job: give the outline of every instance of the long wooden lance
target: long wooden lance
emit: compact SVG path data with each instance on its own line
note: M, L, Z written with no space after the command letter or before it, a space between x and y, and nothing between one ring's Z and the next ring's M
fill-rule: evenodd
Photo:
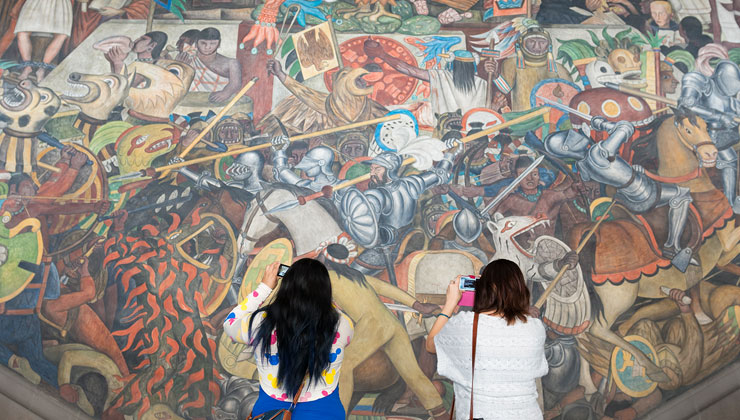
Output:
M622 86L615 83L608 82L604 84L606 87L626 93L636 96L661 102L671 107L678 107L678 101L662 96ZM740 117L735 117L733 118L735 122L740 123ZM656 110L655 113L659 113Z
M560 269L556 276L536 302L534 306L538 308L538 309L542 307L549 296L560 281L564 276L565 272L572 267L566 264L564 264ZM590 230L586 236L580 242L576 250L576 254L579 254L596 231L602 222L607 219L611 210L616 203L616 200L613 200L602 216L601 216L597 222Z
M238 155L246 152L264 149L273 145L269 142L263 144L252 146L232 149L228 151L186 161L155 168L150 168L157 172L161 172L176 169L194 164L211 161L224 157ZM395 120L401 118L401 114L394 114L378 118L336 127L291 137L289 139L290 142L311 138L323 135L352 129L369 125L382 123ZM139 174L139 176L144 176L138 171L127 175Z
M329 198L334 192L357 184L369 180L371 175L369 173L341 183L333 187L327 185L320 191L307 196L301 196L294 200L288 201L281 204L266 212L266 214L271 214L290 209L314 200L323 196ZM547 107L542 108L505 122L468 136L462 137L459 141L463 144L494 133L545 114L551 110ZM401 166L412 164L417 160L411 157L405 159Z
M184 158L210 131L221 119L246 93L254 85L258 79L257 77L253 77L231 100L228 104L223 107L215 117L213 117L209 123L184 150L180 153L179 157ZM163 169L162 177L169 173L169 169Z
M14 195L6 195L0 196L0 199L12 199L35 200L42 200L66 202L89 203L95 203L103 201L118 202L118 200L110 199L88 198L64 197L42 196L26 196Z

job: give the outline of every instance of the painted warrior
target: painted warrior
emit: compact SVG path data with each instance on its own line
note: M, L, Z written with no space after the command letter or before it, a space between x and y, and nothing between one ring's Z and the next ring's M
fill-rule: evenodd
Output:
M432 187L448 182L454 158L460 152L459 140L451 139L444 143L447 150L458 144L453 152L446 152L433 168L417 174L400 177L398 172L402 165L403 158L398 154L385 151L367 162L370 166L371 181L369 190L361 192L355 188L349 188L342 196L337 195L340 214L346 229L358 243L367 248L358 258L355 265L367 274L372 274L389 261L396 247L412 223L416 210L417 200L424 192ZM362 212L371 216L374 222L371 226L363 223Z
M717 66L712 76L708 77L698 72L688 72L682 79L681 95L679 99L679 106L687 108L704 119L710 136L719 151L716 167L721 171L724 192L736 214L740 213L740 198L736 197L736 186L738 173L737 168L738 154L732 147L740 142L740 135L738 131L738 123L733 119L740 114L740 101L735 97L740 91L740 69L737 64L728 60L722 60Z
M592 129L609 132L609 136L605 141L595 143L588 137L574 130L561 131L552 134L545 139L545 147L548 152L560 158L577 159L576 166L584 181L592 180L616 187L617 191L615 198L632 211L642 213L659 206L669 205L668 236L662 250L664 256L671 259L674 266L685 273L689 263L698 264L692 257L692 249L688 247L681 249L679 244L681 235L686 224L690 204L692 199L687 188L673 184L659 183L647 177L642 167L638 165L632 166L619 156L619 148L634 134L634 127L631 123L623 121L613 123L601 117L593 117L591 123Z
M289 143L288 137L283 135L272 138L273 150L273 173L276 180L301 187L309 188L314 191L320 191L323 187L328 185L332 186L337 185L340 181L332 171L332 165L334 161L334 154L333 150L325 146L318 146L308 151L303 157L298 164L291 168L288 162L289 158L287 154L285 145ZM303 171L306 176L311 179L304 179L299 176L292 170L294 168Z

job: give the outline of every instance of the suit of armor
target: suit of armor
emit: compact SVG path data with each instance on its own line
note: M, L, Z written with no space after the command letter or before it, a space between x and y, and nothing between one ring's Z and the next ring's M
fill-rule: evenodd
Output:
M646 176L642 167L632 166L619 156L618 151L621 145L631 137L634 132L634 126L626 121L612 123L601 117L594 117L591 122L593 130L609 131L609 137L602 142L594 143L587 137L578 132L572 130L556 132L547 137L544 142L546 150L557 157L577 159L576 166L584 181L594 180L617 188L616 198L631 210L637 213L643 213L653 208L665 205L669 205L669 228L668 237L663 247L663 255L671 259L675 267L684 272L689 263L696 264L691 256L692 252L691 248L681 249L679 242L686 223L690 204L692 199L687 188L671 184L658 183Z
M262 182L260 174L264 165L264 159L261 154L254 152L247 152L238 156L236 160L226 169L226 173L231 179L224 184L242 189L251 193L255 193L263 189ZM185 167L179 169L179 173L194 182L198 188L208 191L212 191L225 185L209 172L205 171L198 173ZM172 159L171 163L176 163L183 160L180 158Z
M286 183L310 189L314 191L320 191L323 187L328 185L333 186L339 184L340 180L335 176L331 169L334 159L334 152L330 148L323 146L319 146L311 149L295 167L305 173L310 179L304 179L297 175L292 169L288 163L288 157L284 148L277 147L290 141L284 136L279 136L272 140L273 146L273 173L276 180Z
M354 267L369 274L378 270L368 270L367 266L380 266L392 260L400 239L411 224L416 212L417 202L422 193L432 187L448 182L454 158L458 152L459 148L452 152L445 153L443 159L436 164L434 168L421 173L399 178L397 172L400 168L403 159L393 152L385 152L364 163L378 165L386 168L390 182L384 185L369 189L364 192L349 191L337 197L340 214L346 229L358 243L368 248L358 258ZM359 230L352 227L353 221L357 219L357 201L351 198L361 194L366 198L362 201L374 216L378 225L368 231Z
M736 97L740 89L740 69L735 63L728 61L723 61L718 64L713 75L709 77L697 72L687 73L682 79L681 95L679 99L679 106L687 108L703 118L706 122L709 135L719 151L716 167L721 171L724 192L733 208L735 213L740 213L740 199L736 198L737 168L738 155L732 147L740 142L740 135L738 131L738 123L733 119L740 114L740 102Z

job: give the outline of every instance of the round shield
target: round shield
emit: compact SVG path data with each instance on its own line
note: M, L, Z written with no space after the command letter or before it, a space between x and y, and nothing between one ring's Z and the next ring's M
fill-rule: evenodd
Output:
M406 110L395 110L388 113L387 116L392 115L399 115L400 118L382 123L377 125L374 138L376 140L370 144L369 151L369 156L373 157L383 152L397 152L397 147L394 141L394 131L402 127L413 129L416 136L419 135L418 121L412 113Z
M468 135L478 131L485 130L491 127L502 123L505 121L502 115L492 110L485 108L474 108L465 113L462 119L462 125L464 132ZM489 139L493 138L499 132L496 132L489 135Z
M357 243L366 248L371 248L377 245L379 240L379 235L377 218L372 207L363 193L356 188L352 187L347 190L342 198L340 205L340 212L343 216L343 227Z
M294 251L291 241L285 238L280 238L271 242L260 250L250 264L243 278L238 299L240 303L255 289L261 280L261 276L267 265L277 261L283 264L290 265L292 261ZM251 378L256 371L256 367L251 356L253 349L245 344L233 342L227 335L221 333L217 351L219 361L224 369L231 374L243 378Z
M5 223L0 223L0 302L6 302L21 293L34 277L34 273L18 266L23 262L40 265L43 252L43 242L39 220L34 218L27 218L11 229L6 228Z
M561 103L567 105L575 95L581 92L581 88L573 82L564 79L554 78L541 80L533 89L530 95L530 105L534 108L544 105L544 101L537 96L548 99L554 102ZM561 123L570 120L565 116L564 112L554 108L550 109L550 116L549 121L556 122L556 127L558 130Z
M644 367L640 366L632 354L619 347L615 347L612 353L610 366L611 372L619 389L626 394L634 398L639 398L647 396L657 388L657 383L648 378ZM653 363L657 363L657 353L651 343L641 336L631 335L623 338L628 342L632 344L645 354Z
M243 301L258 285L261 280L261 275L269 264L278 261L282 264L291 265L294 250L291 241L285 238L280 238L271 242L266 246L262 248L249 265L245 273L242 281L238 298L239 302Z
M591 312L590 300L580 267L579 265L565 271L563 276L548 297L544 317L549 320L551 326L565 330L583 326L585 322L589 321ZM550 236L540 236L534 242L534 259L536 264L544 264L558 260L571 250L565 243L558 239ZM544 286L550 285L548 281Z
M206 312L203 316L209 315L220 306L230 287L230 282L236 268L237 254L236 238L229 222L221 216L213 213L201 213L199 223L191 224L187 218L181 228L170 236L175 241L175 246L179 255L191 264L207 272L211 280L208 284L204 281L203 301Z

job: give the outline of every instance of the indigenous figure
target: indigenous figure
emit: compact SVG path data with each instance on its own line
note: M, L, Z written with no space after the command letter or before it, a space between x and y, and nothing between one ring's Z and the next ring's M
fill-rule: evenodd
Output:
M486 94L488 86L485 80L477 76L477 59L470 51L460 50L454 52L454 59L448 69L424 69L412 66L400 59L392 56L384 50L379 42L370 39L364 42L364 52L370 59L377 58L383 61L401 73L429 83L431 87L431 96L432 112L436 115L461 110L463 115L472 108L486 107ZM484 64L487 71L493 71L493 61L487 59Z
M569 72L560 64L554 61L550 34L538 25L531 26L516 40L515 55L507 58L498 66L498 61L489 61L496 64L492 70L496 86L502 93L511 94L511 107L514 112L531 109L530 96L536 84L545 79L556 78L571 80Z
M308 133L334 127L381 117L387 114L387 109L369 97L373 92L373 87L363 78L371 72L363 68L350 68L346 67L336 72L333 76L333 90L329 93L319 92L298 82L284 72L279 62L274 59L267 62L268 73L275 75L293 95L283 100L268 114L264 117L258 127L264 133L273 135L282 134L274 116L280 119L290 135Z
M128 47L115 45L108 50L105 54L105 58L110 63L111 71L115 73L121 73L124 66L124 62L128 56L129 52L136 53L136 62L153 63L158 59L167 43L168 38L166 33L159 31L154 31L145 34L133 42ZM134 86L142 82L138 79L136 79Z
M663 96L667 96L676 93L679 83L679 81L673 76L673 65L666 61L661 61L660 66L660 86L661 92Z
M41 81L45 76L47 71L55 68L50 63L56 58L64 43L70 35L72 27L72 3L68 0L26 0L20 12L15 29L20 54L23 61L23 70L19 79L27 79L34 67L38 67L36 71L37 81ZM41 63L31 63L32 53L31 34L35 32L53 34L53 39L46 50Z
M22 172L30 174L36 170L38 150L38 142L37 137L45 125L57 111L61 104L60 98L50 89L38 87L30 80L24 80L11 89L4 91L3 98L0 102L0 120L5 123L3 130L0 134L0 170L5 170L9 172Z
M240 90L242 82L242 71L241 64L237 60L223 56L217 52L221 44L221 35L217 28L209 27L198 32L194 39L195 51L191 49L179 53L176 59L192 66L195 71L195 76L190 87L190 92L212 92L209 98L212 102L221 103L228 101ZM177 46L179 47L182 40L184 49L185 43L182 36ZM191 34L190 30L185 34Z

